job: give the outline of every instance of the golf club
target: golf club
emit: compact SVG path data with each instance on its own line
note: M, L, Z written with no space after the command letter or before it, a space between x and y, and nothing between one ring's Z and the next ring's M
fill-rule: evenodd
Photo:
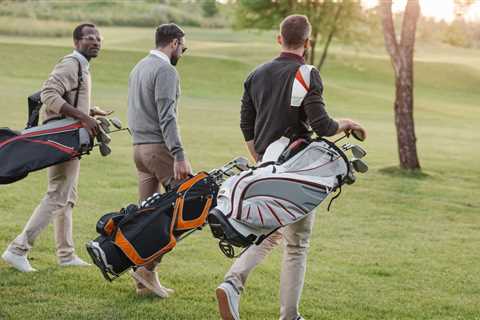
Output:
M368 165L363 160L355 158L352 158L350 162L355 170L356 171L360 173L366 173L368 170Z

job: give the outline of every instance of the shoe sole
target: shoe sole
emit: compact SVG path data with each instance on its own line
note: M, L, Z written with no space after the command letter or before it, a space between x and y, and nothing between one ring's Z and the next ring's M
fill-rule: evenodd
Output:
M217 287L216 292L216 296L217 298L219 311L221 316L222 320L235 320L230 310L229 305L228 298L226 292L222 289Z

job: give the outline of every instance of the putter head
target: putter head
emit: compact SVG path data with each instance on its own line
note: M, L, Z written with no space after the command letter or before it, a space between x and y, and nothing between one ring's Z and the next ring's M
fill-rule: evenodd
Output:
M366 137L365 136L364 132L360 130L352 130L351 133L355 139L359 140L360 141L364 141Z
M360 173L366 173L368 170L368 165L363 160L355 158L351 158L353 159L350 161L352 165L355 170L356 171Z
M121 120L120 120L116 117L114 117L109 119L111 123L116 129L121 130L122 128L122 124Z
M107 156L111 153L111 149L110 148L107 144L103 143L99 143L99 148L101 155L105 157L106 156Z
M352 145L351 148L352 153L355 158L360 159L366 156L367 152L363 148L358 145Z

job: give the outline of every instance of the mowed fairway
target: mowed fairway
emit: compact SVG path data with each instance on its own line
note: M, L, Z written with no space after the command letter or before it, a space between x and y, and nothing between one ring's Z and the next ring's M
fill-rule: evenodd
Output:
M415 65L415 117L420 160L424 174L403 174L394 168L398 163L392 105L394 91L391 66L382 49L357 55L335 47L322 73L328 110L333 117L351 117L363 123L370 132L365 144L370 171L357 179L357 183L345 189L329 213L325 203L317 210L316 225L312 239L301 309L304 319L480 319L480 163L479 133L476 125L480 122L480 72L478 68L478 51L444 48L421 51L421 61ZM0 319L218 319L214 291L232 262L221 254L208 228L189 237L164 258L159 270L162 283L177 290L168 300L136 297L130 277L126 274L112 283L107 283L96 268L60 268L56 266L52 225L39 238L29 256L32 264L39 272L23 275L0 261ZM178 66L182 81L180 112L181 133L189 157L195 170L210 170L235 157L246 153L239 127L239 103L244 78L255 65L274 56L277 49L270 34L187 29L189 50ZM103 159L96 150L82 160L79 202L74 212L74 236L79 256L87 258L83 243L95 237L95 223L100 216L137 200L136 180L129 135L121 133L112 136L112 155ZM2 36L0 40L0 125L20 129L26 121L26 97L38 89L58 59L70 51L68 39L11 38ZM144 29L105 28L105 49L91 65L95 105L114 109L116 115L126 123L127 81L130 70L149 50L153 31ZM15 184L0 186L0 252L19 233L46 190L46 172L40 171ZM281 252L280 247L251 275L241 301L241 319L278 319Z

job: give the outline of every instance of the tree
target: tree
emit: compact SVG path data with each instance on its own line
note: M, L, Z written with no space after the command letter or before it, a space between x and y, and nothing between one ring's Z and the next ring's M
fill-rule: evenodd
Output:
M415 40L416 27L420 12L420 8L418 0L408 0L404 14L401 32L400 42L398 42L396 37L392 14L392 0L382 0L380 3L380 8L384 33L384 38L386 49L390 56L394 71L396 90L394 108L398 147L401 168L411 170L421 169L417 153L413 111L413 59Z
M203 12L203 16L206 17L212 17L218 14L218 10L216 2L216 0L201 0L201 7Z
M343 0L339 1L327 0L239 0L237 4L235 19L235 26L239 28L248 28L271 29L277 27L283 18L291 14L305 14L309 19L312 25L311 42L312 47L309 59L309 64L315 64L316 58L316 48L318 43L323 43L323 50L318 66L318 70L322 67L328 54L328 50L333 38L346 39L358 38L358 35L353 35L359 31L358 24L361 20L361 7L359 1L351 0Z

